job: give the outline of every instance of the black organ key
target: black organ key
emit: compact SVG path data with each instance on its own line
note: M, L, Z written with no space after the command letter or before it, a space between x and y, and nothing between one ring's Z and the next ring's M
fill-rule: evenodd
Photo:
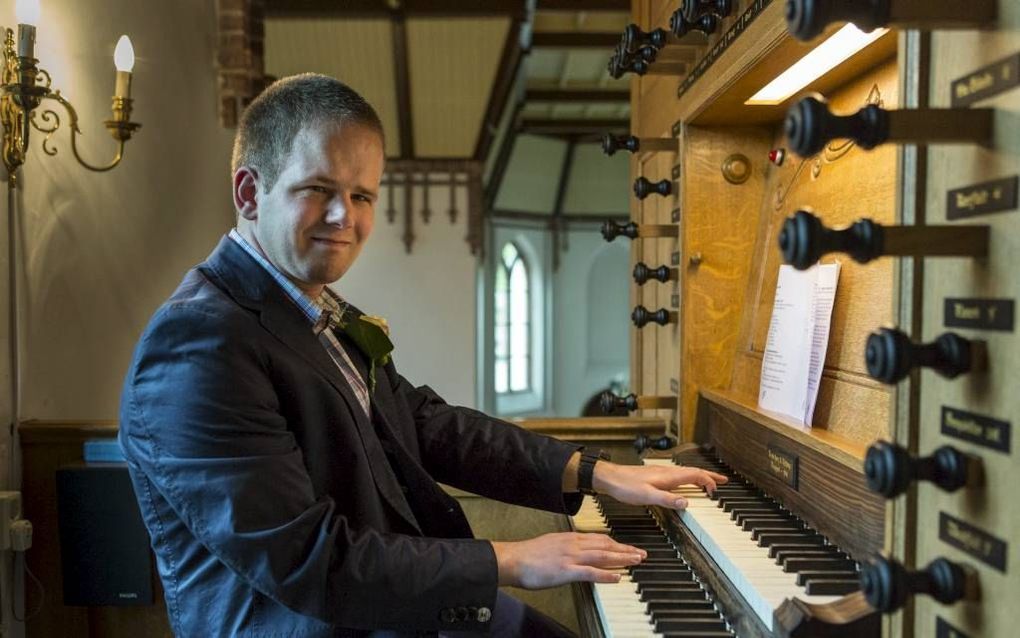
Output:
M804 570L797 574L797 584L801 586L806 586L810 581L843 580L853 582L859 578L858 572L853 570L837 572L813 571Z
M809 595L835 595L840 596L854 593L860 589L859 580L854 579L852 580L818 580L809 582L806 587L806 590Z
M807 570L822 571L856 571L857 567L856 562L848 559L844 559L827 557L792 557L787 559L783 563L783 571L791 573L796 573Z

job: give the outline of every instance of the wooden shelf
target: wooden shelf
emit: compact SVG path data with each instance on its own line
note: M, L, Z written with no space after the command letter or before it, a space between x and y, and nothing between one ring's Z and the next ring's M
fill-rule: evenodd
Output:
M821 453L846 466L860 472L866 452L866 446L832 433L824 429L805 426L783 415L763 410L758 407L725 392L703 389L700 395L706 400L722 406L783 436Z

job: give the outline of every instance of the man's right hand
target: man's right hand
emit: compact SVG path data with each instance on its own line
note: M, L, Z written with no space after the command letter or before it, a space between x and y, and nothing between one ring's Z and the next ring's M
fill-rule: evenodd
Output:
M620 572L612 571L640 563L647 555L645 551L635 547L619 543L604 534L576 533L567 532L546 534L526 541L510 542L492 542L498 564L499 586L514 586L529 589L541 589L579 581L614 583L620 580Z

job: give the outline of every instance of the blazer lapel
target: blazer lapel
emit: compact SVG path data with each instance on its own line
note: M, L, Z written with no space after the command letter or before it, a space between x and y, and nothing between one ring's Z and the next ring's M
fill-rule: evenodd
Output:
M378 490L398 513L416 530L422 531L392 471L374 427L355 396L348 382L311 329L308 319L266 271L229 237L225 237L200 269L207 273L211 270L226 289L239 303L258 312L263 326L280 341L300 356L332 385L345 401L369 460L370 470Z

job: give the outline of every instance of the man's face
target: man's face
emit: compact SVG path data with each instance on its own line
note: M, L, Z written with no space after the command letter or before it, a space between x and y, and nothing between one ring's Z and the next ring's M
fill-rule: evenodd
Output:
M384 153L380 134L360 124L346 123L335 127L325 126L306 127L298 134L277 180L267 193L259 184L253 212L241 216L248 220L246 238L252 236L267 258L307 294L318 296L324 285L334 282L344 275L358 256L374 225L374 209L378 196L384 162Z

